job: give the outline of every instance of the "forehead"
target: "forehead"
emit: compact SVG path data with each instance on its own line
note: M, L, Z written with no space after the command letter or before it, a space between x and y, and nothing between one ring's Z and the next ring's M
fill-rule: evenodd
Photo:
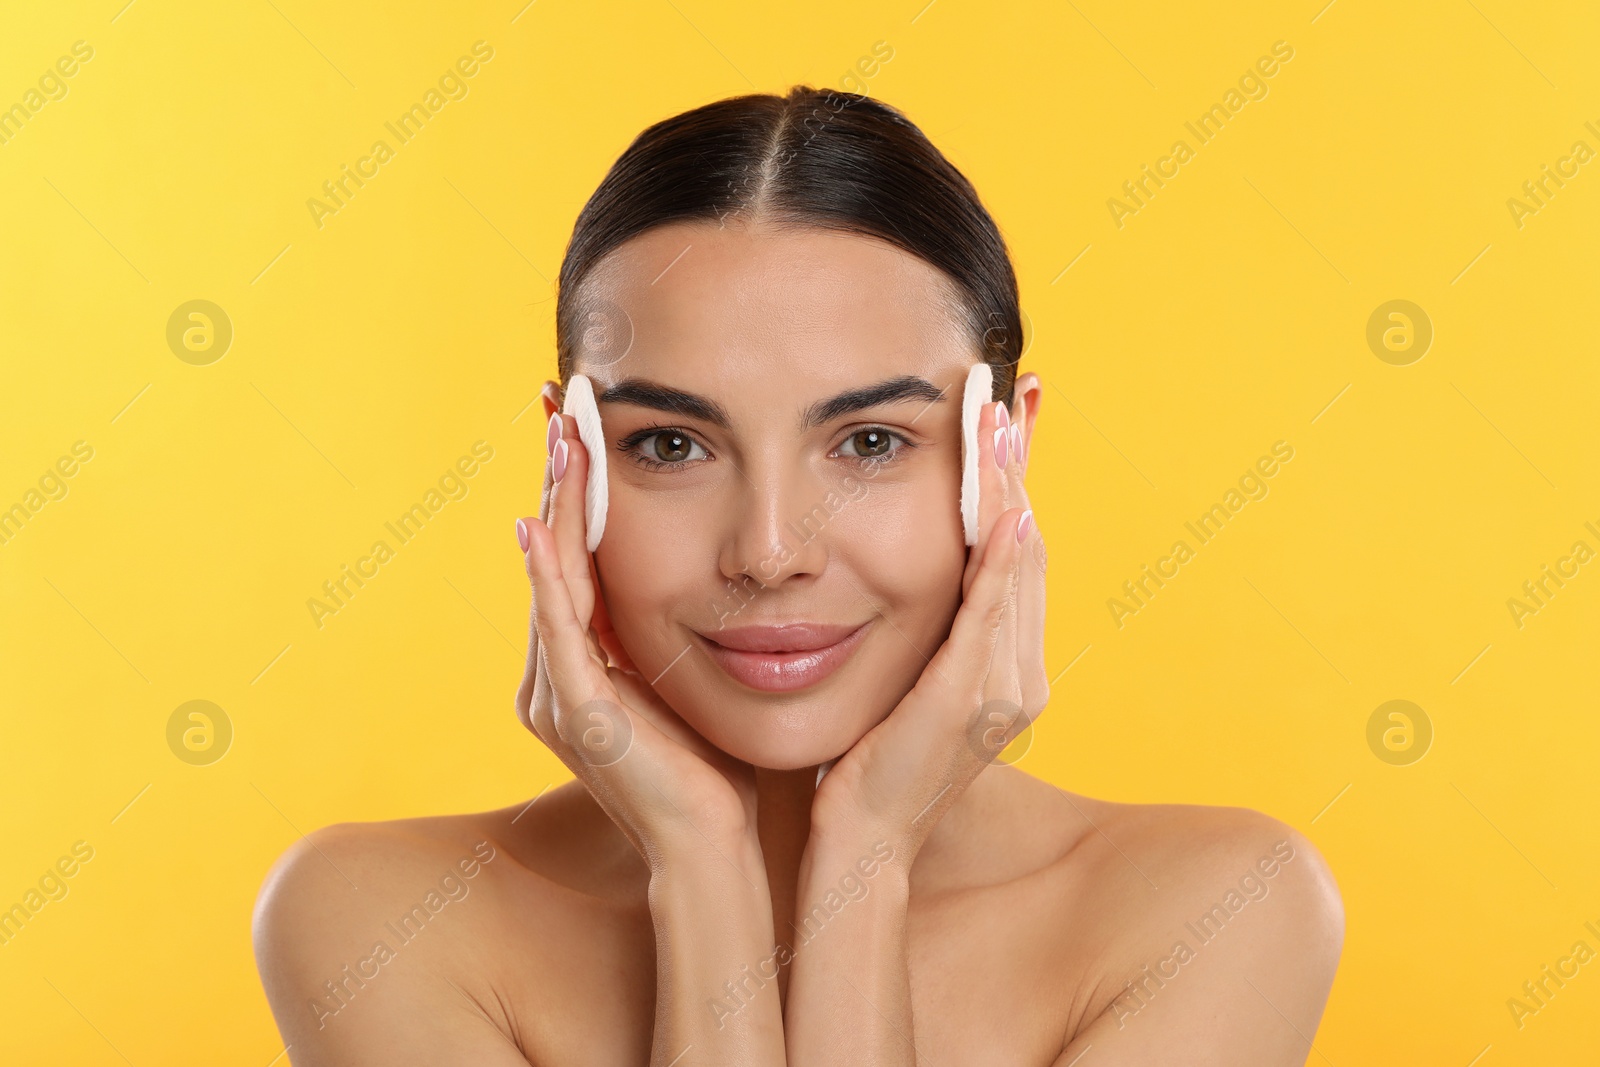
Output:
M579 336L574 371L591 375L600 389L626 377L639 377L712 396L773 405L795 408L844 388L906 374L921 375L941 385L959 380L978 357L973 340L954 310L956 287L941 271L922 259L875 238L815 229L790 230L699 222L663 225L634 238L609 254L584 282L584 293L617 344L589 359Z

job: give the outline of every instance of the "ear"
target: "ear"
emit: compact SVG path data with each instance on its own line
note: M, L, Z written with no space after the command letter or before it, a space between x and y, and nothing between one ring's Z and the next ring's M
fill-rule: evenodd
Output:
M1037 374L1030 372L1019 375L1015 382L1011 414L1013 424L1020 426L1023 444L1022 457L1023 469L1026 470L1027 459L1031 454L1031 436L1035 426L1042 395L1042 383Z
M561 409L562 398L560 384L553 380L547 380L542 386L540 394L545 418L544 420L547 424L551 416Z

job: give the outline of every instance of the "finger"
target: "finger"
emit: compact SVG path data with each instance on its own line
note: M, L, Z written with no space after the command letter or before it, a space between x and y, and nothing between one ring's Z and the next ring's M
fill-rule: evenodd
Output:
M984 737L995 742L1012 737L1026 728L1029 720L1024 716L1018 649L1020 631L1018 603L1019 580L1024 554L1019 546L1010 555L1011 562L1007 568L1003 610L989 663L989 671L983 687L983 704L980 711L986 723ZM1019 542L1031 532L1031 513L1024 509L1006 537ZM1009 497L1015 495L1011 484L1020 463L1013 448L1004 473ZM990 536L997 538L1003 535L997 530Z
M1029 507L1024 486L1025 463L1023 437L1023 421L1026 416L1025 400L1018 398L1015 412L1001 418L1008 431L1007 462L1002 473L1005 497L1005 507L1010 508L1020 507L1025 509Z
M996 461L999 466L996 477L1001 488L999 507L1000 511L1021 508L1025 514L1018 521L1016 536L1024 539L1030 531L1032 520L1022 483L1022 457L1019 442L1021 430L1004 403L996 403ZM1018 643L1019 635L1017 601L1022 555L1020 551L1010 571L1010 586L1007 609L1002 620L990 677L986 687L985 699L1015 703L1020 711L1020 677L1018 669Z
M1044 631L1047 598L1045 576L1046 550L1042 535L1036 523L1023 542L1019 578L1017 615L1018 627L1017 666L1021 682L1022 704L1031 717L1035 717L1049 705L1051 682L1045 662Z
M535 635L551 688L560 700L578 704L601 695L606 689L604 666L593 657L586 630L577 618L572 597L562 570L554 534L545 523L529 523L528 528L528 567L535 602L534 623Z
M529 554L531 529L536 526L543 528L543 522L530 517L517 519L516 532L524 557L524 569L530 583L530 601L527 650L524 672L514 702L519 721L549 747L556 748L559 740L554 730L549 672L543 664L537 625L539 606L537 591L533 582L533 565Z
M1044 615L1045 611L1044 544L1035 519L1025 533L1017 581L1015 623L1015 653L1014 664L1018 675L1022 707L1031 720L1047 706L1049 694L1049 681L1044 659ZM1031 506L1025 486L1026 449L1022 441L1026 415L1025 401L1020 398L1012 426L1011 453L1006 472L1008 506L1025 508L1032 520Z
M1012 424L1015 429L1015 435L1013 439L1013 453L1020 467L1025 471L1028 454L1028 446L1023 429L1027 424L1027 406L1025 398L1019 396L1015 403L1015 409L1012 413Z
M540 502L539 521L548 521L550 505L552 501L554 485L552 477L551 455L561 434L561 413L555 412L548 421L546 432L546 443L547 459L544 470Z
M952 714L965 717L986 698L991 665L996 653L1006 614L1011 606L1016 567L1021 551L1016 532L1023 515L1022 509L1009 509L993 524L977 570L952 624L950 636L940 648L914 688L938 700L938 706L952 707ZM952 685L957 693L948 692Z
M553 533L561 568L579 626L587 633L592 622L595 594L590 554L586 544L586 507L588 460L587 452L578 437L575 418L558 414L556 424L560 433L552 451L550 462L553 495L547 524Z
M1002 461L1010 458L1010 438L1004 404L996 402L984 404L980 410L977 435L979 494L977 541L968 557L968 564L963 576L963 593L967 591L976 573L995 523L1007 507L1005 482Z
M531 527L544 527L543 522L529 517L517 519L517 534L524 556L525 572L530 582L530 603L527 652L524 672L514 702L519 721L544 743L559 754L563 744L555 729L553 714L553 695L550 684L550 672L543 662L537 623L539 607L537 589L534 584L533 562L529 555Z
M543 656L537 645L536 636L531 656L535 663L536 678L534 683L533 700L529 718L534 734L551 749L557 748L561 743L555 728L554 717L554 695L550 685L549 671L543 666Z
M537 608L537 598L530 596L529 633L525 672L514 701L519 720L543 740L554 735L549 732L549 687L547 675L542 671L535 624ZM543 472L538 521L542 523L548 519L553 490L552 467L549 456L560 436L561 415L557 411L547 420L546 441L547 460ZM531 592L531 571L527 557L528 541L527 527L532 520L527 517L517 519L517 536L524 556L525 572L529 575Z
M1013 717L1021 711L1022 699L1018 650L1019 637L1018 582L1024 554L1019 547L1010 554L1011 562L1006 569L1002 611L983 689L983 702L1001 702L1005 704L1007 717ZM1014 540L1028 533L1031 517L1024 511L1010 536Z

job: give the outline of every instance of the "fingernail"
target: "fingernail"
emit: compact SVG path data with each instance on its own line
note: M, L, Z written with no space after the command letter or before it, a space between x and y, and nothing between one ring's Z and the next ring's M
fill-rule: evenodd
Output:
M562 431L562 421L561 416L558 412L551 415L547 429L547 453L553 453L556 443L561 439Z
M568 446L564 439L556 441L552 455L552 470L553 480L556 484L560 482L566 470L568 454Z
M1022 434L1019 426L1014 424L1010 426L1011 446L1011 452L1018 460L1020 465L1023 458Z
M518 541L522 551L527 552L529 547L529 534L525 523L522 518L518 518L516 522L516 530Z
M1006 427L1010 426L1010 419L1008 410L1003 402L996 402L996 424L1000 427Z
M1032 510L1030 509L1024 512L1019 522L1017 530L1017 536L1019 543L1024 542L1032 530L1034 523Z
M1008 457L1008 430L1001 428L994 431L994 447L997 466L1001 468L1005 468Z

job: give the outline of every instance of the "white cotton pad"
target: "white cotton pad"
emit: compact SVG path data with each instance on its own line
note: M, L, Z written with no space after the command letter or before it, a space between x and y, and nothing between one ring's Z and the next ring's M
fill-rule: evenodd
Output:
M572 415L577 423L579 438L585 448L589 461L586 494L586 547L590 553L596 549L603 535L608 507L608 490L605 440L591 382L585 375L577 374L570 378L565 391L564 414Z
M978 499L979 491L977 430L982 406L992 399L993 370L987 362L980 362L971 368L966 379L962 402L962 470L960 506L965 542L968 546L976 545L978 533Z

